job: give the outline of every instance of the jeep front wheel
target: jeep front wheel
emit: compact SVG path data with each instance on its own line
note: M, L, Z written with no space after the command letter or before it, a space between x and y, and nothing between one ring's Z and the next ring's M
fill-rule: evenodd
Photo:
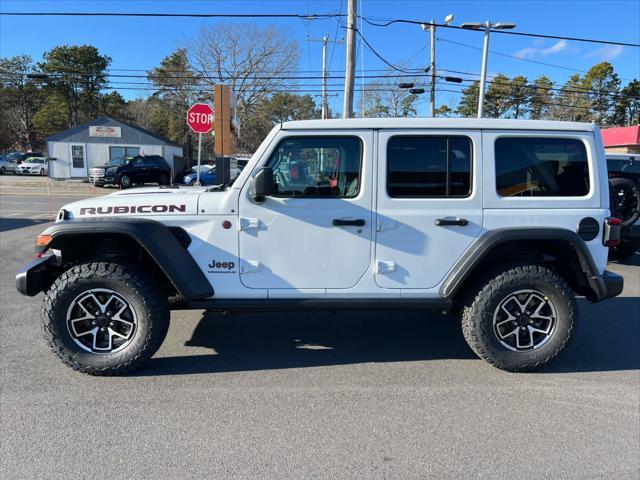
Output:
M480 357L498 368L509 371L528 371L533 370L549 362L565 348L571 336L578 314L577 304L570 288L563 278L546 267L530 265L510 268L489 277L482 287L472 292L463 311L462 328L465 339L473 351Z
M97 262L76 266L61 275L46 293L42 309L43 332L52 349L65 364L79 371L94 375L117 375L133 371L146 362L158 349L165 338L169 322L169 309L166 298L147 275L130 265Z

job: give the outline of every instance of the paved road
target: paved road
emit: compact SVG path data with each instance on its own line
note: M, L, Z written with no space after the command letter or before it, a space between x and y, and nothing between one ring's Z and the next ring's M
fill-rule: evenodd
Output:
M627 265L610 266L624 275L627 283L623 296L595 306L581 301L581 322L574 342L559 361L540 374L507 374L473 357L463 340L457 323L448 317L426 315L421 312L383 312L247 314L225 316L190 312L174 312L168 339L147 368L134 376L117 378L91 378L65 368L47 349L39 331L38 312L42 294L30 300L14 291L13 274L31 256L31 239L41 231L42 225L6 227L5 211L17 211L19 199L1 195L3 231L0 235L0 387L0 476L7 479L36 478L416 478L638 479L640 470L640 256Z

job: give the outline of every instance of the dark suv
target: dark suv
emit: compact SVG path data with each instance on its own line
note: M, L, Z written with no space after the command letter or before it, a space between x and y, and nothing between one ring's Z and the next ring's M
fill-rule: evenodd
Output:
M610 209L613 216L621 219L621 243L610 250L610 258L618 260L623 260L633 255L640 247L640 154L606 154L609 180L610 199Z
M123 188L128 188L136 184L153 183L157 183L161 185L169 185L171 178L171 168L162 156L154 155L138 156L131 157L119 157L102 166L91 168L90 173L91 181L96 185L100 186L109 184L118 185Z

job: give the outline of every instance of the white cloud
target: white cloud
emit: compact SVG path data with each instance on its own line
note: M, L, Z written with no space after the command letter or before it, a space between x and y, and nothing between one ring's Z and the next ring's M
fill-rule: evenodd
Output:
M592 51L586 54L584 58L595 58L602 61L608 60L612 60L621 56L624 50L623 46L619 45L607 45Z
M521 58L531 59L535 57L544 57L562 52L568 48L568 44L566 40L560 40L552 46L545 48L526 47L514 53L516 57Z

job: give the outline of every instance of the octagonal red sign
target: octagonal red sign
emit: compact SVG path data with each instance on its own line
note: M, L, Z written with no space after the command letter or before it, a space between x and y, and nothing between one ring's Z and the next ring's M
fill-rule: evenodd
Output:
M201 103L197 103L190 107L187 112L187 123L192 130L197 133L208 133L213 127L214 110L207 104Z

